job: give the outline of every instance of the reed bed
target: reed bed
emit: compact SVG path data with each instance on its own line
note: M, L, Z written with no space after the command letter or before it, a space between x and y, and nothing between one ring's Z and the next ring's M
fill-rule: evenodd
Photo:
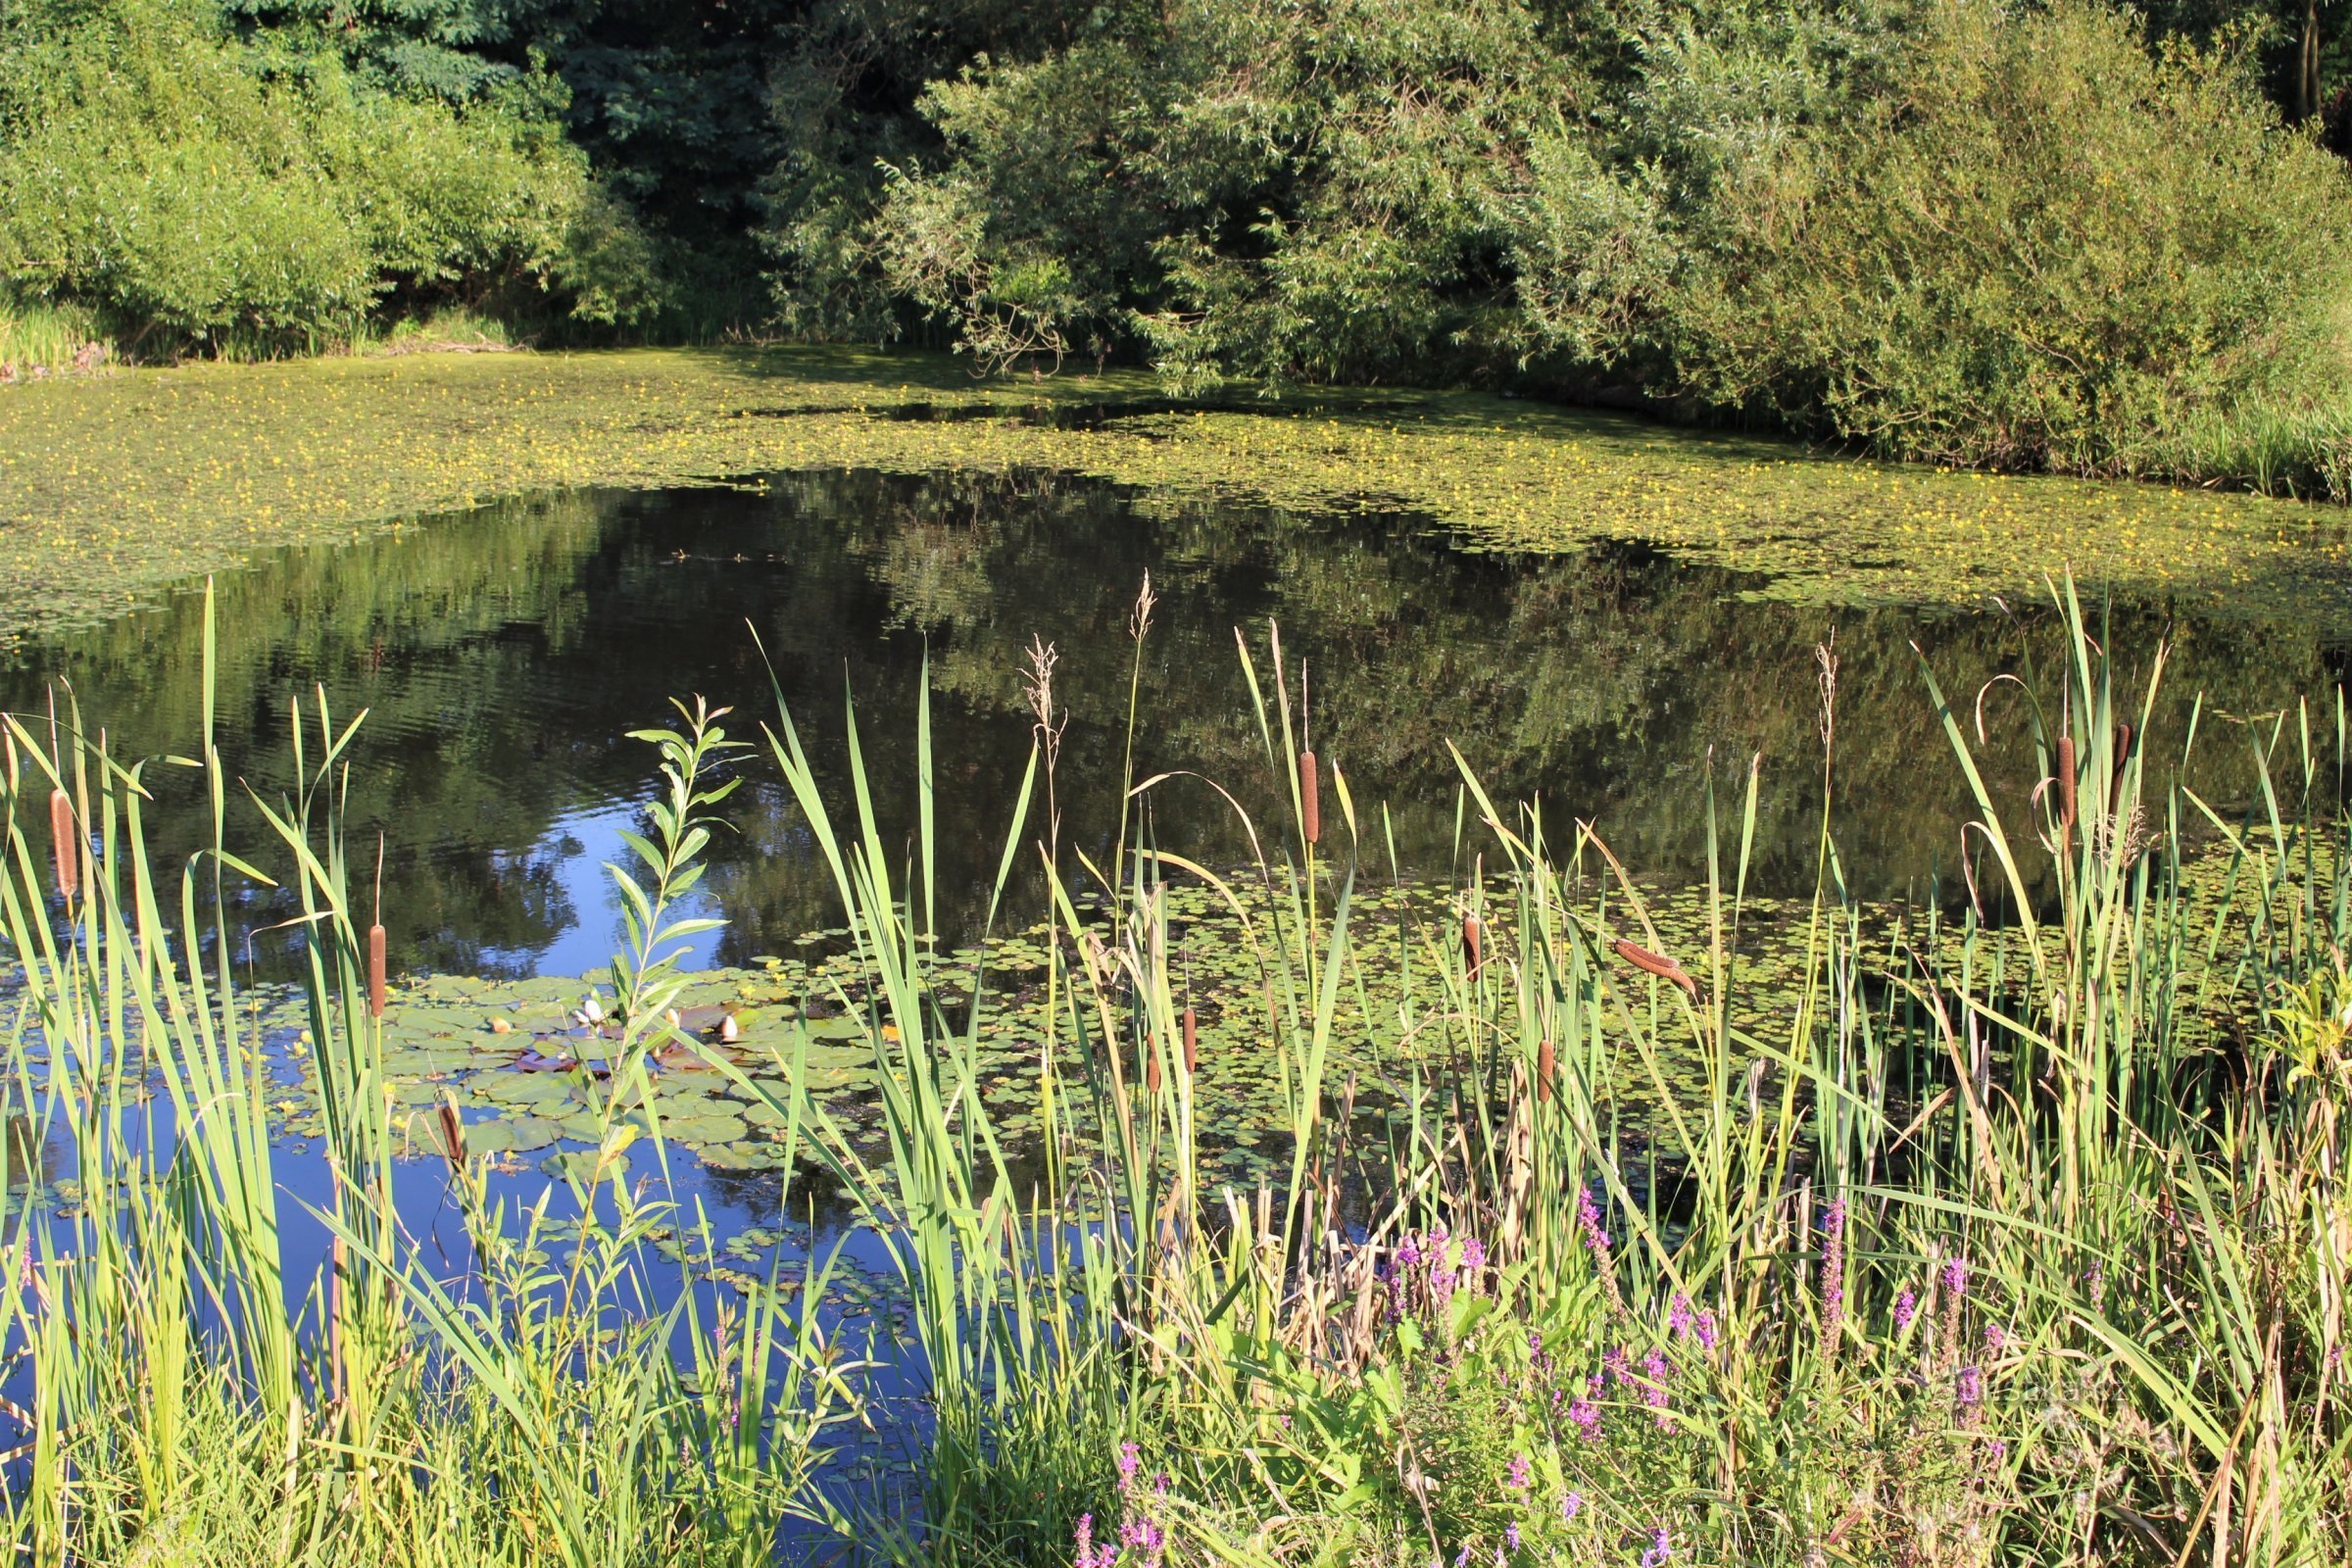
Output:
M852 1126L781 1075L710 1053L853 1200L899 1281L923 1408L916 1499L828 1485L824 1433L875 1391L825 1332L820 1263L720 1319L690 1285L664 1296L643 1244L662 1204L606 1171L607 1155L662 1143L645 1075L690 1041L664 1020L681 897L747 753L701 704L657 733L662 787L629 871L601 1143L575 1222L494 1198L452 1116L447 1152L474 1254L458 1270L420 1250L391 1203L382 1073L336 805L342 731L318 708L306 793L270 814L299 887L333 1185L327 1259L280 1255L277 1177L228 961L204 950L205 905L253 868L220 846L181 874L175 922L141 851L138 777L75 728L13 723L9 808L65 791L76 835L70 898L37 832L13 826L2 914L19 964L13 1101L76 1150L79 1208L12 1230L20 1280L4 1341L33 1395L5 1497L19 1537L53 1560L208 1560L187 1542L235 1539L246 1560L763 1561L789 1516L814 1522L843 1559L966 1564L1483 1563L2323 1564L2352 1560L2352 1439L2341 1367L2352 1211L2341 1186L2352 1055L2342 702L2236 724L2204 714L2176 745L2246 747L2252 806L2231 811L2168 782L2146 740L2162 658L2133 685L2067 586L2057 666L1957 698L1921 683L1975 796L1954 909L1888 929L1849 897L1826 803L1800 986L1765 999L1740 995L1759 774L1711 812L1703 938L1672 941L1599 832L1493 801L1461 759L1463 881L1444 919L1371 928L1352 916L1357 887L1393 857L1344 770L1348 736L1310 733L1306 676L1274 637L1238 653L1281 824L1250 824L1250 862L1212 867L1154 838L1153 798L1205 780L1132 773L1111 843L1069 844L1060 831L1052 650L1031 663L1037 746L1012 803L992 909L1041 889L1055 916L1034 1069L1035 1136L1004 1135L980 1084L986 979L936 947L935 769L927 706L911 743L913 842L892 835L852 716L846 784L821 774L786 712L760 735L834 881L864 983L839 990L880 1068L873 1122ZM1198 1094L1200 1005L1251 1009L1283 1084L1280 1179L1238 1191L1204 1174L1221 1119ZM1166 897L1192 883L1228 906L1250 977L1198 993ZM1338 1068L1375 967L1407 975L1381 1082ZM2045 784L2026 800L1995 799L1978 763L1994 747L2030 747ZM1149 730L1150 589L1137 604L1129 736ZM1836 660L1823 651L1821 770L1837 799ZM216 815L231 786L207 743Z

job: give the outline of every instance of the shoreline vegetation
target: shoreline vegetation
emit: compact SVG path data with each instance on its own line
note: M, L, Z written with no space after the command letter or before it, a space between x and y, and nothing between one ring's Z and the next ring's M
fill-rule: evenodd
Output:
M305 0L23 0L0 23L0 381L77 365L254 359L437 341L579 345L759 338L947 347L992 377L1125 367L1169 395L1307 399L1349 385L1463 387L1647 411L1694 426L1779 432L1880 458L1990 470L2149 478L2352 501L2352 28L2340 4L1961 0L1769 0L1716 7L1658 0L1354 0L1272 11L1241 0L1186 0L1160 12L871 4L835 13L760 0L695 24L632 0L431 0L348 15Z
M1612 540L1638 541L1754 575L1756 593L1814 603L1951 606L2033 593L2041 576L2073 569L2092 584L2259 614L2340 603L2352 532L2334 511L2242 495L1818 458L1783 441L1683 431L1632 416L1567 410L1476 392L1349 390L1284 400L1176 403L1140 369L983 382L943 353L748 348L397 356L128 369L19 388L0 398L0 650L47 631L105 619L261 550L349 540L520 492L747 481L793 467L1062 469L1171 497L1226 496L1297 512L1396 512L1484 549L1553 553Z
M1052 938L1018 943L1033 1054L993 1039L987 957L933 950L933 837L886 844L862 764L820 773L780 705L761 719L687 703L648 742L661 781L620 880L629 935L561 1060L537 1038L506 1068L584 1098L546 1203L502 1183L466 1115L402 1100L338 802L348 729L318 702L295 791L268 806L273 843L149 861L138 774L63 703L56 731L10 719L0 927L22 978L9 1006L7 1111L74 1152L69 1200L16 1209L0 1327L17 1401L7 1522L43 1560L589 1565L767 1563L785 1524L877 1561L1094 1568L1884 1562L1948 1567L2335 1563L2352 1550L2342 1304L2352 1284L2352 849L2341 818L2342 699L2182 745L2255 742L2252 806L2227 815L2172 781L2181 760L2145 746L2164 659L2102 644L2069 585L2056 591L2066 648L1981 730L1922 660L1920 695L1974 790L1975 896L1947 924L1870 932L1837 860L1838 662L1823 650L1818 886L1773 925L1803 956L1776 999L1742 997L1755 786L1710 803L1712 856L1699 914L1666 928L1601 841L1490 799L1465 765L1463 837L1487 867L1434 925L1361 916L1356 894L1380 874L1379 820L1274 629L1241 643L1264 769L1288 804L1253 864L1212 872L1129 814L1100 859L1059 840L1053 661L1032 665L1032 768L1005 811L1005 866L1034 856L1052 892ZM734 789L762 773L797 801L845 922L820 1049L864 1054L858 1109L810 1090L811 1008L785 1015L755 1049L678 1007L690 979L663 957L703 924L680 913ZM670 1197L664 1100L702 1075L760 1112L788 1180L846 1194L906 1329L858 1346L827 1301L842 1254L821 1244L714 1298L692 1282L720 1241ZM237 883L280 864L311 917L300 1112L323 1153L288 1152L233 963L202 935ZM1254 1188L1219 1175L1200 1014L1263 1015L1278 1129ZM909 1391L919 1408L900 1491L846 1484L825 1450ZM1367 964L1404 974L1378 1109L1340 1066ZM1179 890L1228 908L1244 972L1197 989L1170 901ZM393 1170L421 1121L461 1235L395 1209ZM1632 1143L1615 1108L1627 1088L1654 1087L1655 1142ZM1981 783L2012 752L2045 781L2015 800ZM908 737L925 800L939 780L926 701ZM295 1204L333 1241L318 1257L280 1249ZM232 762L202 747L220 834ZM1139 671L1154 625L1148 587L1131 621ZM2182 857L2192 822L2216 848L2193 879Z

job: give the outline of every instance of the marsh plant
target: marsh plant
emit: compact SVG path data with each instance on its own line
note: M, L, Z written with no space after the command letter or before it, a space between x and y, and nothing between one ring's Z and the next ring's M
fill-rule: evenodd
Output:
M1048 983L1063 1001L1039 1059L1067 1073L1040 1136L1060 1154L1042 1178L998 1132L974 1066L984 1003L956 1004L925 943L932 767L926 718L914 746L918 829L910 858L885 841L862 766L839 817L787 717L768 737L879 984L852 997L884 1073L885 1162L812 1112L809 1136L891 1243L912 1300L938 1410L921 1522L866 1537L906 1560L1105 1564L1184 1561L2131 1563L2329 1562L2352 1550L2341 1367L2352 1214L2341 1188L2349 978L2340 706L2227 722L2198 712L2172 746L2244 745L2252 807L2238 814L2160 777L2147 738L2163 655L2132 685L2067 585L2057 662L1951 702L1922 661L1922 687L1976 803L1957 830L1961 885L1886 933L1848 895L1825 804L1818 891L1794 934L1808 957L1792 992L1740 995L1758 773L1718 824L1697 938L1668 935L1595 828L1497 807L1462 765L1464 887L1446 918L1359 929L1350 901L1380 851L1329 735L1321 769L1302 768L1304 681L1275 640L1241 657L1271 787L1292 808L1250 865L1214 868L1152 840L1151 799L1187 779L1141 778L1117 841L1043 856L1026 821L1045 750L1015 804L1000 886L1028 858L1060 915ZM1214 1004L1260 1015L1288 1105L1274 1179L1243 1192L1202 1179L1217 1111L1196 1098L1189 986L1163 895L1185 879L1210 887L1238 919L1248 960ZM1334 1082L1335 1032L1375 965L1412 975L1396 1007L1409 1048ZM1984 764L1997 746L2030 748L2042 787L1998 799ZM1823 650L1821 770L1835 799L1837 661ZM1322 771L1332 797L1310 811L1298 790Z
M2065 586L2056 660L1951 700L1922 660L1922 691L1972 792L1949 894L1890 920L1853 899L1836 842L1838 667L1822 651L1819 885L1792 924L1751 910L1760 770L1709 817L1698 919L1672 920L1592 825L1494 802L1460 757L1459 884L1371 922L1358 891L1395 858L1279 634L1237 640L1249 722L1281 821L1241 820L1253 855L1214 865L1157 839L1154 802L1203 779L1131 772L1106 837L1057 832L1059 706L1039 645L1033 758L1013 800L985 922L1042 899L1050 940L1022 945L1022 1052L1007 1088L988 942L940 945L938 781L926 697L908 749L871 766L852 714L845 769L820 771L789 712L760 731L839 901L847 952L821 1012L871 1053L871 1097L853 1109L809 1090L807 1006L764 1072L694 1042L666 1007L699 854L749 753L700 705L653 741L663 779L622 889L631 939L600 1040L599 1134L536 1204L497 1197L447 1119L469 1260L430 1261L389 1200L383 1085L338 827L340 731L318 710L302 793L269 811L297 881L329 1158L328 1260L281 1255L276 1165L225 956L206 948L202 903L255 868L217 846L181 877L176 924L143 859L138 776L76 729L14 723L8 921L19 963L13 1094L77 1152L73 1202L13 1228L23 1280L7 1340L31 1395L7 1506L37 1548L93 1561L233 1541L238 1560L402 1553L432 1561L761 1560L788 1512L824 1524L842 1555L933 1564L1453 1563L2308 1564L2352 1555L2342 1309L2352 1265L2343 1107L2352 1084L2352 869L2339 811L2347 736L2341 704L2235 721L2198 711L2155 760L2159 652L2136 682ZM662 1293L643 1245L673 1218L625 1162L667 1157L649 1079L696 1050L846 1194L896 1283L908 1328L889 1375L918 1395L916 1496L821 1485L822 1432L867 1386L822 1330L820 1264L719 1314L692 1285ZM1239 1128L1215 1101L1206 1041L1273 1063L1279 1125ZM2199 745L2244 748L2250 804L2230 810L2164 771ZM1172 893L1206 889L1232 962L1197 969ZM1129 735L1151 734L1149 590L1134 613ZM1798 980L1751 997L1745 958L1768 941L1799 949ZM72 811L70 897L39 836L58 791ZM1269 1155L1255 1184L1220 1180L1219 1145L1248 1136ZM2040 786L2014 796L1985 784L2003 749L2027 751ZM907 834L883 805L912 774ZM217 811L229 775L206 746Z
M232 777L206 729L193 756L125 764L84 728L71 694L51 716L5 716L7 860L0 896L9 963L6 1098L13 1149L63 1148L71 1160L47 1189L11 1192L5 1315L0 1321L13 1438L0 1508L27 1560L87 1563L756 1563L768 1560L782 1516L803 1504L821 1431L843 1406L810 1304L823 1288L816 1268L723 1306L676 1284L650 1240L689 1220L620 1179L630 1147L661 1151L659 1119L629 1111L629 1091L670 1029L662 1014L706 810L721 795L704 775L724 735L708 710L682 710L678 731L652 732L668 783L621 882L634 945L613 966L623 1001L601 1137L567 1184L520 1210L493 1202L453 1105L440 1148L468 1245L455 1259L421 1241L393 1203L391 1100L344 831L345 755L355 729L318 701L290 708L295 792L255 804L276 842L249 859L222 843ZM310 1060L326 1171L273 1144L273 1081L241 986L230 912L239 886L270 882L257 861L280 862L300 915L253 938L299 948L310 1015L296 1051ZM210 786L212 845L170 872L148 855L145 775L155 765L197 768ZM285 1244L306 1219L329 1240L306 1256Z

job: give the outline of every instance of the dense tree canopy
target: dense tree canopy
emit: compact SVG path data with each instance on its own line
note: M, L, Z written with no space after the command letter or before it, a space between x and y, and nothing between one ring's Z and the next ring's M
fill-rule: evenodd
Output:
M2325 138L2352 136L2352 0L2159 0L2144 14L2097 0L0 0L0 252L15 298L84 306L148 350L333 341L368 318L463 301L549 334L708 335L728 327L953 344L984 370L1110 358L1150 361L1178 388L1468 378L1764 419L1913 456L2184 473L2239 462L2258 428L2318 476L2352 471L2352 183Z

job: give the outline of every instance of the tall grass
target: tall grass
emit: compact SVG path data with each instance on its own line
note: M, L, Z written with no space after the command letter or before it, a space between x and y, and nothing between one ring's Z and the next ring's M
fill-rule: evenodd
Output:
M936 1403L922 1521L878 1520L864 1539L906 1561L1558 1561L2324 1563L2352 1554L2352 1427L2342 1411L2342 1305L2352 1267L2341 1110L2352 1071L2341 707L2245 727L2255 809L2238 818L2160 778L2143 743L2163 660L2132 688L2068 587L2061 666L1951 702L1923 660L1923 688L1976 795L1958 917L1928 908L1891 927L1849 896L1825 813L1819 890L1794 932L1809 957L1794 992L1743 994L1758 774L1711 836L1702 937L1678 952L1598 832L1494 803L1465 765L1465 862L1481 865L1447 914L1387 932L1357 929L1349 901L1378 849L1335 765L1339 835L1305 830L1301 671L1243 653L1273 793L1293 808L1250 865L1219 871L1152 842L1145 808L1102 862L1030 841L1027 810L1054 765L1047 706L997 889L1032 858L1058 914L1040 1079L1070 1075L1041 1134L1061 1156L1042 1182L998 1126L976 1075L986 1001L928 947L933 779L927 710L916 734L918 835L905 865L891 854L853 720L847 808L830 800L789 714L768 735L877 984L839 1000L869 1026L890 1156L870 1162L818 1106L743 1080L800 1115L903 1269ZM1180 878L1214 890L1256 972L1219 1003L1258 1010L1286 1097L1287 1180L1237 1193L1201 1177L1215 1123L1182 1045L1191 991L1173 963L1163 893ZM1348 1007L1374 963L1410 972L1399 1021L1414 1044L1375 1084L1332 1077ZM2030 800L1996 799L1979 761L2000 744L2032 747L2046 782ZM1824 653L1823 769L1835 778L1835 662ZM1182 781L1129 779L1138 801Z
M13 1195L1 1339L18 1425L0 1508L29 1561L94 1563L761 1563L796 1507L841 1391L818 1329L819 1268L723 1308L669 1281L648 1244L656 1225L693 1225L620 1182L616 1154L659 1126L622 1103L662 1038L673 945L694 928L670 907L692 882L713 790L704 775L724 736L708 710L684 710L684 729L654 733L669 785L633 875L616 870L638 923L614 972L625 1005L601 1151L565 1207L543 1200L519 1214L493 1200L453 1105L442 1136L470 1247L454 1266L418 1240L393 1204L391 1102L355 906L341 810L354 722L338 722L323 700L290 710L298 794L259 806L274 853L243 858L223 839L232 775L214 746L209 703L200 746L160 765L197 768L209 783L213 845L172 878L148 851L144 764L116 760L68 696L52 717L7 714L0 923L12 968L5 1113L18 1147L69 1149L73 1167L52 1192ZM239 983L230 912L238 884L269 881L261 861L282 863L301 915L256 940L295 943L307 961L308 1032L325 1172L276 1147L268 1058ZM284 1238L307 1211L333 1239L321 1255L288 1255ZM42 845L27 821L65 831Z
M2203 713L2167 747L2243 746L2251 805L2233 811L2172 783L2147 739L2164 659L2135 681L2067 587L2058 659L1973 694L1921 685L1975 798L1950 897L1893 916L1852 898L1825 803L1815 894L1791 916L1750 899L1760 770L1710 807L1698 923L1675 921L1593 825L1494 801L1461 759L1460 881L1397 920L1364 921L1358 890L1389 853L1277 637L1240 653L1276 823L1226 796L1255 853L1214 867L1157 841L1152 802L1202 779L1132 774L1109 841L1064 839L1051 650L1032 663L1036 750L1013 801L987 921L1042 889L1053 921L1034 1054L1038 1131L1014 1137L988 1099L989 960L941 951L930 710L917 709L911 840L896 835L853 714L846 771L823 773L788 712L761 734L839 898L858 969L833 1000L863 1027L877 1068L870 1129L803 1088L797 1033L771 1075L718 1059L846 1189L901 1281L921 1393L919 1499L823 1493L815 1453L856 1378L818 1332L821 1265L718 1322L702 1295L656 1279L641 1248L664 1211L614 1178L620 1154L662 1143L650 1093L700 852L745 757L708 706L651 733L663 782L620 888L628 923L599 1147L567 1209L502 1199L452 1139L471 1256L432 1266L391 1206L383 1073L337 814L347 727L311 711L299 794L267 814L300 894L318 1095L336 1178L320 1204L330 1257L286 1257L284 1181L229 957L205 942L247 865L220 842L229 775L206 739L216 845L180 877L174 920L143 853L140 780L78 728L12 720L5 930L23 973L11 1106L77 1151L75 1206L17 1222L7 1347L33 1397L6 1506L34 1552L82 1560L763 1561L785 1512L829 1521L847 1555L922 1563L1359 1562L2294 1564L2352 1559L2352 1433L2341 1383L2352 1211L2341 1186L2352 1065L2352 861L2341 813L2347 735L2342 703L2237 722ZM1216 1180L1226 1077L1193 1051L1200 1006L1248 1020L1281 1089L1273 1178L1244 1189ZM1187 883L1212 898L1233 958L1211 985L1189 973L1169 896ZM55 790L73 810L71 899L37 833ZM2013 800L1984 783L1997 749L2030 750L2043 784ZM1149 733L1149 595L1138 607L1130 735ZM1837 798L1837 665L1824 649L1820 768ZM1767 943L1803 954L1794 984L1757 985Z

